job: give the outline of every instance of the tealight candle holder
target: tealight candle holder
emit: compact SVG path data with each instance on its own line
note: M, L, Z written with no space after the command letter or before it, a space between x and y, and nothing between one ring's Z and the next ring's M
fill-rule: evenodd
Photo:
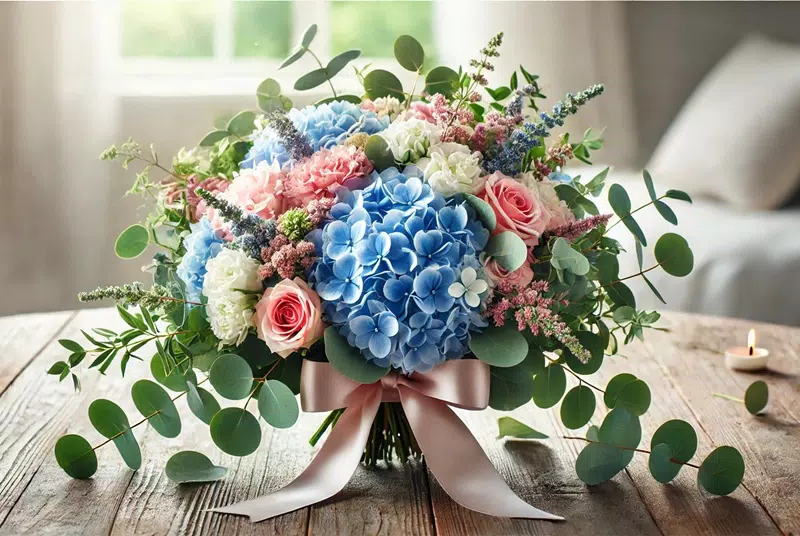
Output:
M766 369L769 355L769 350L762 348L755 347L755 330L751 329L748 335L748 343L746 347L734 347L730 348L725 351L725 363L730 369L744 371L756 371Z

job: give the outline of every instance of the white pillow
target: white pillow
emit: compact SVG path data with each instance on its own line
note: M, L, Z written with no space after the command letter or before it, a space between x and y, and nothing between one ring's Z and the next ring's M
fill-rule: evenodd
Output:
M687 191L691 194L716 198L745 209L754 210L775 208L788 198L800 181L800 47L776 43L759 36L750 36L733 48L712 70L697 87L659 143L647 167L661 184Z

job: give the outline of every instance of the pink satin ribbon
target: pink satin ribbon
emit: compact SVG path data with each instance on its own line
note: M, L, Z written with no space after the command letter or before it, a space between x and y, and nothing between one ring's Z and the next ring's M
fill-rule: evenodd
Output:
M458 503L466 508L492 516L552 520L564 519L533 507L515 495L495 469L472 434L450 406L473 410L485 409L488 405L490 378L489 366L478 360L455 360L446 362L428 373L405 376L393 372L373 384L360 384L341 375L328 363L305 361L301 373L301 406L305 412L322 412L346 408L312 462L296 479L283 488L267 495L210 511L248 516L254 523L320 502L336 494L344 488L357 468L367 441L371 426L381 402L397 402L401 403L429 468L447 494Z

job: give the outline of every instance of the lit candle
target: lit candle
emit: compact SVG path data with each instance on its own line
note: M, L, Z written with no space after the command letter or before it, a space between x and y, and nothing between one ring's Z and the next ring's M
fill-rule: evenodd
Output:
M754 329L750 329L748 336L747 347L735 347L727 349L725 353L725 362L728 367L735 370L741 370L754 371L766 368L769 352L765 349L756 347L756 334Z

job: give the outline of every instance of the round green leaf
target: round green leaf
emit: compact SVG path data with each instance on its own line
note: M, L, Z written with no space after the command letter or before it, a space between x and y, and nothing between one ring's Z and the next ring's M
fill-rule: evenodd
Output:
M303 75L295 82L294 89L300 91L310 90L323 84L328 81L328 76L327 71L323 68L319 68Z
M523 439L546 439L548 436L530 427L511 417L504 416L498 419L498 439L505 437L509 437Z
M458 73L449 67L440 66L433 69L426 75L425 85L425 91L431 95L438 93L450 98L459 87L459 77Z
M81 435L69 434L59 438L55 446L55 456L58 464L71 478L84 479L90 478L96 472L98 463L96 455L90 444Z
M421 70L424 60L424 50L420 43L413 37L409 35L402 35L396 39L394 46L394 55L400 65L408 71L417 72Z
M131 394L134 404L139 412L148 420L150 425L161 435L168 438L177 437L181 430L181 421L174 403L167 392L155 382L144 379L133 384Z
M391 96L396 98L402 103L405 99L402 84L398 78L393 74L385 70L378 69L369 72L364 79L364 86L367 96L372 99Z
M608 193L608 199L611 206L617 216L623 218L631 213L631 201L624 187L618 184L612 184Z
M376 134L369 137L365 146L364 151L369 160L379 172L394 166L395 164L395 159L385 139L381 136Z
M369 384L377 381L388 373L390 367L380 367L369 361L355 348L349 345L346 339L340 335L334 326L329 326L324 333L324 343L326 356L335 369L349 378L359 383Z
M585 363L581 362L575 355L566 348L563 349L566 363L572 371L578 374L585 375L593 374L599 370L604 360L604 354L605 346L601 337L594 333L587 331L579 331L576 336L582 347L588 351L591 355L589 361Z
M469 343L470 350L477 358L486 363L498 367L510 367L520 364L528 355L528 342L513 323L508 323L501 327L491 326L484 329L482 333L473 334Z
M714 495L727 495L733 492L742 482L745 466L743 458L737 449L729 446L723 446L716 449L703 461L698 472L698 484Z
M579 478L588 485L596 485L609 480L626 467L633 458L633 452L619 449L600 443L589 443L580 453L577 459L575 469Z
M299 414L299 407L296 399L289 387L277 380L268 380L261 387L258 399L258 405L259 411L262 417L267 423L276 428L288 428L294 425L298 418Z
M248 397L253 389L253 374L251 368L243 358L235 354L225 354L216 359L209 370L209 380L217 393L224 398L231 400L240 400Z
M112 439L126 465L134 471L140 469L142 460L140 448L130 426L127 416L119 406L110 400L102 399L97 399L90 404L88 411L90 422L99 433L108 439Z
M755 415L761 412L767 405L769 396L768 387L764 381L756 381L747 388L744 399L746 408L751 414Z
M685 463L691 460L697 449L698 440L697 435L694 429L688 422L678 419L674 419L666 422L659 427L654 434L651 440L651 449L660 444L666 444L669 448L671 453L671 457L680 462Z
M586 434L586 439L597 442L599 441L599 429L596 425L592 425L588 427Z
M597 268L599 281L604 284L608 284L619 279L619 265L617 257L611 253L601 252L597 257L595 261L595 267Z
M628 373L622 373L613 377L608 383L604 395L604 403L609 409L613 409L616 405L619 392L629 383L637 380L636 376Z
M565 270L579 276L588 274L590 268L590 264L587 258L580 252L572 248L568 241L561 237L558 237L553 245L551 262L552 266L558 270Z
M229 136L229 132L226 130L214 130L205 135L198 145L201 147L210 147Z
M651 400L651 393L649 388L645 382L639 379L637 379L624 385L617 395L617 405L621 405L627 409L632 415L640 416L644 414L650 406Z
M226 127L229 132L238 136L243 137L250 135L254 131L255 127L254 122L257 115L251 111L242 111L231 118Z
M520 268L527 261L528 250L526 245L518 235L509 231L503 231L491 237L488 242L484 250L487 256L492 258L504 269L510 271L514 271Z
M545 366L545 358L543 352L532 344L529 344L528 353L525 359L520 363L511 367L492 367L492 374L495 374L508 381L518 383L528 380L532 380L533 376L544 370Z
M596 399L592 389L584 385L579 385L569 391L562 402L560 412L562 422L567 429L577 429L582 427L588 423L594 413L596 406Z
M165 473L170 480L178 484L204 482L212 482L222 479L228 472L227 468L214 465L208 457L201 453L194 451L181 451L171 456L165 467Z
M326 67L327 75L330 80L332 78L337 74L351 61L354 60L360 56L361 52L360 50L348 50L336 56L330 60Z
M478 220L483 224L485 228L491 232L496 228L496 214L489 204L476 196L469 194L464 194L467 204L475 210Z
M187 361L176 367L172 367L169 375L166 374L163 359L159 353L155 353L150 362L150 367L151 373L156 381L171 391L182 392L187 390L187 382L195 384L197 383L196 375Z
M655 258L665 272L676 277L683 277L687 275L692 271L694 259L693 254L686 241L683 237L674 233L666 233L660 237L655 246L654 251Z
M533 387L533 401L539 408L549 408L557 404L563 395L566 389L566 374L562 366L556 363L550 363L544 370L535 376Z
M123 259L132 259L137 257L142 254L147 247L149 239L149 233L143 225L135 224L130 226L120 234L115 243L115 252L117 256Z
M631 414L624 407L616 407L607 414L599 430L598 437L601 442L610 445L632 449L638 447L642 434L641 425L638 417Z
M187 403L190 409L195 416L205 423L209 424L214 415L220 410L220 404L211 393L201 387L197 387L193 384L188 384Z
M515 367L505 368L491 367L489 406L494 409L502 411L511 411L525 404L531 400L531 395L533 391L533 376L528 374L522 374L516 377L512 381L507 373L514 371L522 364Z
M605 287L609 297L613 302L615 307L629 306L635 309L636 305L636 301L632 291L628 286L621 282L617 282Z
M224 452L234 456L246 456L254 452L259 446L261 439L261 431L257 418L243 408L230 407L221 410L214 416L210 424L210 431L213 442Z
M257 95L263 95L267 97L278 97L281 93L281 88L279 82L271 78L267 78L260 83L257 89Z
M654 479L661 483L666 483L671 481L677 476L683 465L671 461L672 455L671 451L668 445L664 443L659 443L653 447L649 456L649 470Z

